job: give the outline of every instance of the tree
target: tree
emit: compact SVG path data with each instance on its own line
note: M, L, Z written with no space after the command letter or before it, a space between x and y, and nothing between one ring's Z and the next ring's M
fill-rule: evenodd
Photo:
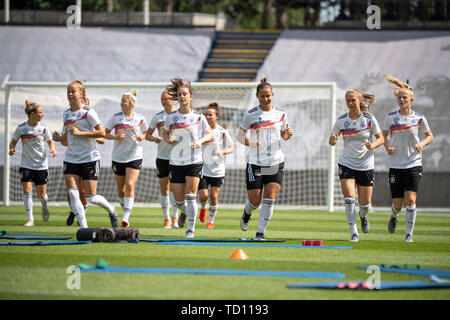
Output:
M264 0L263 13L261 20L261 29L268 29L270 21L270 17L272 6L272 0Z

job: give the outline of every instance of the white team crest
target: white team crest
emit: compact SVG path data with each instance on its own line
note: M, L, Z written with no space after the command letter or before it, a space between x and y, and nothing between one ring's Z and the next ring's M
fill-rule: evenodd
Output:
M394 184L396 180L394 175L392 175L391 177L390 175L389 182L392 184Z

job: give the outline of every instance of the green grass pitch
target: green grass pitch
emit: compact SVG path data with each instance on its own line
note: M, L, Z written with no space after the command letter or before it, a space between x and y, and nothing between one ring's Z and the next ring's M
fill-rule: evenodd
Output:
M397 300L450 300L450 289L390 290L353 290L288 289L287 284L306 282L340 281L335 279L173 274L128 274L80 273L80 289L68 289L66 283L70 275L65 271L69 266L81 263L95 265L98 259L104 259L109 266L161 268L214 269L238 269L284 271L321 271L345 273L346 277L343 281L366 281L370 275L357 266L378 265L383 262L400 265L407 263L415 263L428 268L450 269L450 215L440 214L418 213L413 243L404 243L405 228L404 213L401 213L396 233L391 235L387 230L389 212L374 212L369 214L371 229L367 235L360 232L360 243L351 242L344 212L304 211L283 211L276 208L266 234L267 239L286 239L285 244L301 244L301 240L323 240L325 246L354 246L349 250L289 248L240 247L238 242L235 246L200 246L164 245L146 242L133 243L98 243L64 246L0 246L0 299L120 299L183 300L303 300L308 299ZM8 234L33 234L75 237L78 226L66 226L68 207L50 207L50 220L45 224L40 217L40 205L35 205L35 227L23 227L26 217L22 206L0 207L0 230L6 230ZM238 226L242 211L219 209L214 229L207 229L205 223L196 222L196 238L225 239L252 238L255 234L259 213L254 212L248 232L242 232ZM160 209L135 207L131 217L131 227L139 228L142 238L184 238L186 229L162 229L162 214ZM90 205L87 212L89 227L110 227L106 211ZM430 280L424 277L381 272L381 281L393 281ZM249 255L249 260L238 260L230 259L232 251L241 248Z

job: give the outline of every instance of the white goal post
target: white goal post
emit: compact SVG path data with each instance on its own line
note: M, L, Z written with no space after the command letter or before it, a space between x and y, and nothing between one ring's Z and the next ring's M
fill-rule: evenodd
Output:
M315 208L333 211L336 204L342 201L335 168L335 157L336 147L328 146L328 139L337 114L336 99L336 84L332 82L303 83L291 82L271 82L274 91L273 106L286 111L289 124L294 130L294 135L289 141L282 141L282 149L286 156L286 173L277 203L298 208ZM25 100L29 100L39 103L44 109L43 121L51 131L60 131L62 127L62 114L68 106L66 94L67 82L28 82L10 81L5 84L5 114L3 174L3 203L7 206L14 203L21 203L21 188L18 176L22 143L18 143L14 157L9 156L9 144L13 132L18 125L26 121ZM257 105L256 92L257 82L193 82L194 95L193 104L194 109L203 110L210 102L218 102L221 112L219 123L230 131L231 136L235 139L241 117L245 111ZM85 82L86 94L91 103L91 107L95 108L104 125L112 115L120 111L120 99L123 93L138 89L137 104L134 110L144 115L148 123L154 114L162 110L160 99L161 93L169 83L117 82ZM245 147L235 141L236 151L226 159L227 172L220 200L224 205L241 203L246 194L245 179L242 184L242 176L245 169ZM152 194L159 195L159 188L154 171L155 165L156 145L144 140L144 160L143 171L136 186L137 202L159 202ZM56 143L60 156L49 160L50 175L48 189L49 201L65 201L65 188L62 170L64 147ZM100 146L102 172L99 181L99 193L114 201L116 195L114 178L111 169L111 159L112 141L106 141L105 145ZM142 183L142 189L137 188Z

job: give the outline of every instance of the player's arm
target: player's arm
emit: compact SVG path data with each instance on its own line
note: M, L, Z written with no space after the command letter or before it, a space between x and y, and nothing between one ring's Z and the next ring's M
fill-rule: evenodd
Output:
M287 140L290 139L293 134L293 130L286 122L286 128L283 130L281 130L281 136L283 140Z
M246 132L244 129L240 128L239 129L238 134L236 138L237 140L237 141L246 146L255 147L260 145L260 142L256 140L251 140L246 137Z
M50 152L54 158L55 157L59 155L60 154L56 151L54 141L52 140L48 140L47 142L49 146L50 150Z
M163 138L166 143L171 144L172 144L177 141L177 137L172 135L170 135L170 131L169 131L166 129L164 129L163 134Z
M82 136L88 138L92 138L96 139L97 138L105 138L105 129L104 129L102 124L100 123L95 126L93 131L80 131L76 126L72 126L70 129L70 133L73 135L78 136Z
M16 151L15 148L18 141L18 140L13 139L10 141L9 148L9 154L10 156L14 155Z
M96 143L100 144L104 144L105 142L105 138L97 138L96 141Z
M383 130L382 132L384 140L384 142L383 143L386 150L389 155L393 154L395 151L395 147L393 147L389 145L389 138L388 140L389 131L387 130Z
M366 148L370 150L374 149L381 145L384 141L384 137L382 133L380 132L374 135L377 140L372 143L367 140L368 141L365 141Z
M425 146L432 142L434 140L434 136L431 130L429 130L424 133L424 134L426 138L422 141L415 145L415 147L418 152L422 152Z

